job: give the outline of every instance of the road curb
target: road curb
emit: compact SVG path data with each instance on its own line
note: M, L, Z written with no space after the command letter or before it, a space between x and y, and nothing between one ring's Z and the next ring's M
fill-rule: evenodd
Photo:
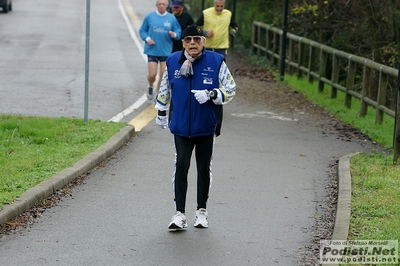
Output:
M113 154L127 142L135 134L135 129L133 126L129 125L120 130L105 143L97 149L80 160L70 167L58 173L34 187L31 188L22 194L12 203L8 205L4 205L0 212L0 225L4 224L16 218L20 214L30 209L38 202L43 200L75 179L90 170Z
M351 210L351 184L350 163L350 159L355 155L360 154L357 152L343 156L339 159L338 168L338 199L337 203L336 214L333 231L331 240L347 240L349 231L350 220ZM332 266L339 265L339 263L335 264L328 264Z

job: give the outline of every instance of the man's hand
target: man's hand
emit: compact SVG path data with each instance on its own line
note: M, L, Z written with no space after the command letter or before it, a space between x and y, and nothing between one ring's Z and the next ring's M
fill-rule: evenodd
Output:
M210 38L214 36L214 34L213 30L208 31L206 33L206 37Z
M176 37L176 33L172 31L169 31L169 33L170 37L174 39Z
M232 29L229 31L230 36L235 37L236 33L236 30Z
M160 128L164 129L168 128L168 118L167 116L163 116L157 115L156 120L156 124L161 127Z
M151 38L147 40L147 43L151 46L155 44L155 43Z
M197 101L201 104L202 104L208 101L209 99L210 101L210 96L208 91L206 90L191 90L192 93L194 93L194 95Z

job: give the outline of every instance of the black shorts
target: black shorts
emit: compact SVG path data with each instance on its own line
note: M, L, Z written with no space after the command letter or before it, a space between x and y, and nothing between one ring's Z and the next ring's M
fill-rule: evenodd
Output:
M154 56L148 55L148 62L157 62L155 63L161 62L165 62L167 59L167 57L163 56Z

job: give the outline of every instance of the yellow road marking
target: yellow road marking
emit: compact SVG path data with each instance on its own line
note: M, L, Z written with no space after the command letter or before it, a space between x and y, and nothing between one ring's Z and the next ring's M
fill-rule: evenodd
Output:
M138 115L131 120L128 124L129 124L134 126L136 132L138 132L140 131L147 125L156 118L157 114L157 110L155 108L153 104L152 104L149 106L143 111Z
M154 121L154 120L157 115L157 111L152 103L150 106L149 106L143 111L138 115L131 120L128 124L133 125L135 129L135 133L140 131L147 125L152 121ZM133 8L127 0L124 0L124 6L127 14L137 30L139 28L141 23Z
M140 26L140 21L135 12L134 11L133 7L130 5L128 1L124 1L125 3L125 9L128 15L136 28L139 28Z

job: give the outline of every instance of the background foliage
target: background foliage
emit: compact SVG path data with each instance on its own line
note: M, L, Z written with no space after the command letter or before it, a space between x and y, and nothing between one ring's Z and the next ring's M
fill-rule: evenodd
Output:
M383 64L397 68L397 64L399 60L400 44L400 0L289 0L288 32L308 38L346 52L370 59ZM283 29L284 0L226 0L225 8L232 11L239 26L239 30L234 41L235 48L251 48L252 22L256 20ZM187 8L195 19L201 14L202 9L213 6L213 0L186 0Z

